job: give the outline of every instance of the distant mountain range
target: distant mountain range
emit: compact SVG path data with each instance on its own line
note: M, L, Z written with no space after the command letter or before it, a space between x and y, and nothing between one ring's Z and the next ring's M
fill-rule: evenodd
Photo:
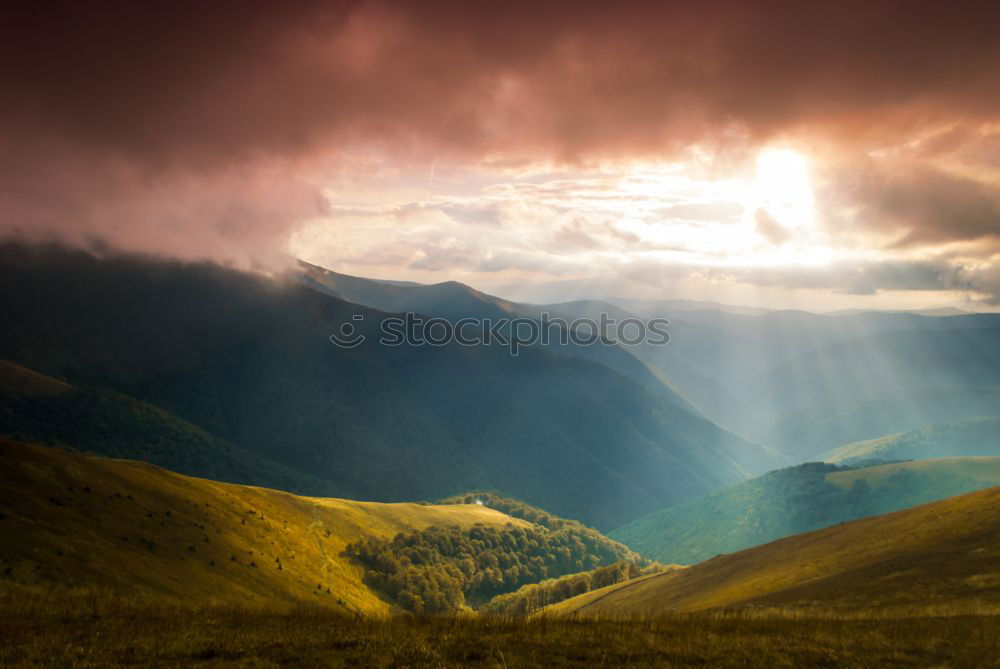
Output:
M0 247L0 305L8 319L0 335L0 359L73 387L63 396L8 393L4 432L111 454L157 460L171 449L130 439L105 437L92 417L104 411L121 425L159 420L189 448L163 465L228 481L268 482L252 459L260 459L288 489L387 501L438 498L472 488L494 488L606 530L787 464L818 458L845 444L921 428L933 422L997 415L1000 383L1000 315L976 314L936 317L902 313L815 314L793 311L734 313L708 308L664 313L672 322L667 346L548 343L513 356L502 346L380 346L379 324L388 314L405 311L448 320L559 317L635 317L633 310L597 300L531 305L503 300L454 282L426 285L353 278L301 262L288 276L272 277L214 266L131 256L98 257L81 251L8 243ZM368 340L355 349L338 348L327 340L348 323ZM668 303L636 302L646 317ZM120 434L143 434L135 424Z
M783 451L794 463L817 458L827 451L847 443L918 428L937 421L1000 414L1000 314L974 314L939 317L902 313L872 312L832 316L798 311L778 311L754 315L705 310L664 312L657 314L670 319L671 342L666 347L636 346L628 350L669 381L669 385L707 413L716 422L743 435ZM606 308L598 301L580 301L555 305L565 312L582 315L593 314ZM623 309L611 306L620 317Z
M545 314L554 319L572 320L576 314L559 310L557 305L533 305L511 302L483 293L463 284L453 281L427 285L408 283L390 283L340 274L298 260L299 270L291 273L295 279L326 294L360 305L391 313L409 312L423 316L441 318L453 322L463 319L474 319L492 325L514 319L527 319L537 321ZM672 387L663 374L647 365L623 347L604 343L578 344L568 338L564 341L557 335L562 328L550 329L550 341L544 348L553 352L570 355L602 364L640 383L666 400L692 413L701 412ZM583 330L581 340L586 342L593 330ZM509 337L511 328L504 326L498 329ZM622 311L622 318L631 315Z
M572 351L618 370L672 401L685 400L725 427L783 451L791 462L812 459L841 444L924 426L931 422L1000 413L1000 358L992 352L1000 349L1000 314L972 313L952 307L912 311L875 311L849 310L828 314L743 307L696 300L589 299L549 304L529 304L503 300L459 284L389 286L304 265L311 280L355 302L391 311L409 302L427 313L453 319L472 315L480 317L537 317L540 312L598 321L603 313L615 319L664 317L671 320L671 343L666 346L631 345L623 352L603 347Z
M996 404L1000 382L1000 327L970 327L958 329L929 329L882 332L826 346L771 368L754 380L760 389L755 396L757 403L781 407L781 416L770 427L748 433L800 458L813 458L843 444L920 427L938 421L997 414L1000 405Z
M0 305L8 325L0 332L0 358L79 387L94 388L158 408L226 444L312 478L349 497L387 501L437 498L475 487L500 490L600 528L615 527L641 515L744 479L781 461L775 453L716 426L623 349L605 348L618 358L612 367L567 350L527 349L515 358L498 346L380 347L378 323L386 314L295 283L214 266L128 256L104 258L58 248L9 244L0 247ZM334 346L327 338L359 315L367 343L351 350ZM470 296L466 306L489 308L496 303L458 287L445 287L447 305L456 294ZM37 421L32 436L74 443L71 429L45 434ZM419 304L433 314L434 300ZM407 287L381 286L394 292Z

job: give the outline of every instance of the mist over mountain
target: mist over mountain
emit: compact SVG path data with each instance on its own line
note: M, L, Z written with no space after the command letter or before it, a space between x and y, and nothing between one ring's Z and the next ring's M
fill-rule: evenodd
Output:
M720 428L681 402L672 402L606 366L572 356L529 347L514 357L501 346L379 346L379 323L385 314L288 282L208 265L129 256L95 257L83 252L8 244L0 248L0 304L10 324L0 334L0 357L75 384L109 388L166 410L216 436L284 466L329 481L352 497L388 501L441 497L474 487L503 490L555 512L605 528L750 476L749 462L768 462L771 453ZM351 350L334 346L327 337L360 314L365 343Z
M827 315L796 311L778 311L756 314L740 314L711 310L692 311L654 312L670 320L671 343L664 347L636 346L630 352L670 380L670 384L718 423L756 441L782 450L794 461L807 461L843 444L919 428L938 421L998 414L996 385L1000 384L1000 315L987 313L946 316L928 316L902 312L873 312ZM572 313L592 312L595 303L579 302L559 305Z
M828 462L847 465L874 459L890 460L939 458L958 456L1000 456L1000 417L980 417L947 421L931 425L921 429L898 433L879 438L844 445L826 454L824 459ZM991 402L990 409L996 411L1000 404L1000 394L990 394L985 397Z
M830 345L769 369L758 382L762 390L757 397L781 407L782 416L766 430L750 433L799 457L814 457L840 445L911 429L944 420L997 414L995 386L1000 386L1000 327L910 330L885 332Z

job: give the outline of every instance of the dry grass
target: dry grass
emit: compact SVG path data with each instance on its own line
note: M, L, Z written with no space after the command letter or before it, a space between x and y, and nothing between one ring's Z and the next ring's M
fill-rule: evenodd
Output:
M735 553L719 556L683 570L636 579L581 595L551 607L553 612L595 615L631 615L649 612L694 611L749 605L813 608L817 606L845 611L906 611L934 606L948 608L1000 606L1000 486L893 513L864 519L790 537Z
M162 601L248 607L265 606L325 605L346 612L387 613L390 606L363 583L363 569L343 555L347 543L366 537L390 538L400 532L440 525L528 524L479 505L386 504L302 497L274 490L229 484L179 475L144 463L83 456L56 449L27 445L0 438L0 593L71 593L84 586Z
M152 608L94 597L90 608L30 601L0 609L0 666L100 667L134 665L161 667L194 666L232 667L323 666L396 667L619 667L716 666L724 667L923 666L975 667L1000 666L1000 617L984 616L849 619L833 615L754 611L611 620L562 618L458 617L345 617L326 609L310 608L281 613L225 608L189 609L171 606Z

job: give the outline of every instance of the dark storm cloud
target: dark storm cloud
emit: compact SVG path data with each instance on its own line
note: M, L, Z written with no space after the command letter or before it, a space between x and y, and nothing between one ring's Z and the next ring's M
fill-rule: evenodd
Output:
M226 253L246 241L266 249L304 218L323 211L324 202L297 174L324 155L354 142L401 155L452 154L471 160L508 156L568 160L595 155L662 156L693 142L724 143L733 131L756 142L788 132L813 132L858 145L892 138L941 119L992 119L999 99L1000 42L995 35L1000 9L996 2L967 2L958 7L939 2L615 2L288 2L182 1L168 2L8 2L2 11L0 203L3 229L93 235L136 246L176 253ZM883 204L890 211L912 207L898 198Z
M954 240L975 240L987 237L1000 237L1000 191L983 183L949 175L933 170L921 170L885 184L881 193L872 193L867 200L874 207L876 215L891 220L898 220L910 226L908 234L898 242L899 246Z
M3 118L5 126L70 139L150 161L241 159L269 151L295 153L327 137L371 133L379 137L416 138L462 150L494 148L512 141L565 153L614 148L649 151L739 122L756 134L778 131L799 123L838 122L850 125L866 115L910 106L912 113L994 114L998 95L995 73L1000 62L1000 41L994 39L1000 8L993 2L967 2L960 8L937 2L615 2L479 3L461 2L214 2L24 3L4 9Z

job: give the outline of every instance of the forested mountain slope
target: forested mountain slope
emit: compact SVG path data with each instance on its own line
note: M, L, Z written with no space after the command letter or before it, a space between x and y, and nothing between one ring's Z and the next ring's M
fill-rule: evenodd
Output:
M822 463L809 463L776 471L688 502L647 515L611 532L611 536L646 556L665 563L693 564L722 553L730 553L787 536L867 516L877 515L1000 484L1000 457L971 457L892 463L853 469Z
M0 333L0 357L79 386L111 389L160 408L223 440L289 468L332 483L345 496L386 501L431 499L478 487L505 491L560 514L606 530L640 515L746 478L756 463L768 462L771 454L608 367L571 356L530 348L513 357L503 346L380 346L382 312L351 304L294 283L214 266L126 256L104 258L51 247L0 246L0 305L9 322ZM327 339L347 322L368 338L356 348L340 348Z

